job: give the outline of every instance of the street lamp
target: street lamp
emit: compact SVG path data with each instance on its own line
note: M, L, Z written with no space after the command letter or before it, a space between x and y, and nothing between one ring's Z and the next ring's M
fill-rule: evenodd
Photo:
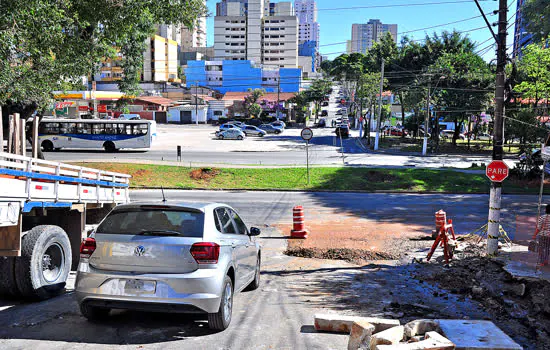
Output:
M430 85L428 85L428 86L427 109L424 126L424 135L423 142L422 155L425 156L427 155L428 133L428 126L431 113L430 110L431 99L430 90ZM437 87L439 83L442 79L445 79L445 76L440 76L434 88L434 92ZM436 126L435 131L437 131L437 127ZM433 129L432 132L434 132Z

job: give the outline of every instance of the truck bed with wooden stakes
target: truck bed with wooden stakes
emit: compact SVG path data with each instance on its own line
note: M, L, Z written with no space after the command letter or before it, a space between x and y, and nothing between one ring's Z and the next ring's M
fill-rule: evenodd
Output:
M86 236L85 225L98 223L115 205L129 202L129 175L37 159L16 154L0 152L0 295L30 299L46 299L63 292L70 271L78 266L80 243Z

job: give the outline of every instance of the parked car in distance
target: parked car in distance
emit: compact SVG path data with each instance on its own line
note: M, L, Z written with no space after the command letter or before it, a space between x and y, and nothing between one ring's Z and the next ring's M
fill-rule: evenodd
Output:
M244 132L246 136L250 136L250 135L262 137L266 135L267 133L266 131L262 130L255 126L250 125L246 125L246 126L242 128L243 133Z
M328 116L328 111L326 110L322 110L321 112L321 116Z
M123 120L140 120L141 118L139 114L120 114L118 118L116 119Z
M455 131L450 129L446 129L448 130L442 130L440 133L440 137L444 139L452 139L454 136ZM466 140L464 139L466 138L464 134L459 134L458 138L462 140Z
M320 118L318 123L317 126L321 128L327 127L326 126L326 119L324 118Z
M253 290L259 288L261 248L255 238L261 231L253 227L249 230L243 220L234 209L227 205L216 203L175 203L163 201L126 204L118 206L108 214L90 236L83 241L80 247L80 260L75 284L76 296L82 315L93 321L99 321L108 317L111 309L127 309L160 312L182 312L203 313L207 315L209 327L216 330L224 330L230 325L233 306L233 295L247 288Z
M322 102L323 103L320 105L324 107L329 105L329 102L326 100Z
M225 123L226 124L222 124L219 129L220 132L232 129L240 129L242 128L235 124Z
M270 123L272 126L282 129L285 129L286 127L286 123L282 122L284 121L278 120Z
M489 134L485 133L481 133L481 134L476 135L475 139L478 140L485 141L489 141L493 139L493 136Z
M407 136L408 134L408 132L404 130L397 128L393 127L388 129L387 133L392 136L403 136L403 135Z
M335 132L337 137L348 138L349 136L349 128L347 124L341 124L336 127Z
M229 130L221 131L217 132L217 137L222 140L225 139L230 139L243 140L246 136L246 134L239 128L234 128Z
M240 128L242 128L246 126L246 124L242 122L238 121L230 121L225 124L227 124L234 125Z
M261 124L258 128L264 131L269 134L278 134L282 133L282 129L280 128L278 128L270 124Z
M342 115L342 110L341 109L335 112L337 113L334 114L338 115Z

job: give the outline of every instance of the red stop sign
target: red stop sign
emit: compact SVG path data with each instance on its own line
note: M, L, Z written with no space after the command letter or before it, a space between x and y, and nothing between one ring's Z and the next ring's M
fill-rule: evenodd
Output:
M486 168L486 174L489 179L494 182L501 182L505 180L508 176L509 174L509 169L505 162L504 162L500 160L493 160Z

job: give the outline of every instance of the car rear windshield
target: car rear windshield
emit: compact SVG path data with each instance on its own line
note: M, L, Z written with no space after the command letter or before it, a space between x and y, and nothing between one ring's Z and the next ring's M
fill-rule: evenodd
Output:
M130 209L115 210L108 215L98 227L96 231L102 234L120 234L135 235L144 234L155 235L155 233L162 235L167 232L179 233L179 236L186 237L194 237L199 238L203 236L204 217L204 213L197 211L166 209L146 208L134 208Z

